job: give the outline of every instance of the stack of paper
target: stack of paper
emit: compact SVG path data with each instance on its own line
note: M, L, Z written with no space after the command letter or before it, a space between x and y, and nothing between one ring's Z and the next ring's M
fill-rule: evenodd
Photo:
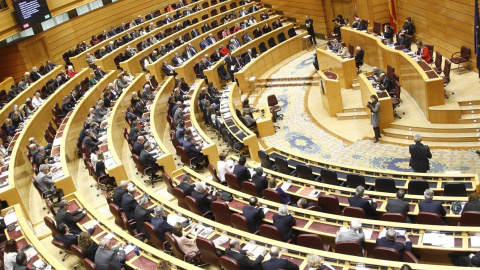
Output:
M7 213L4 217L4 222L6 226L10 226L9 225L14 223L18 221L16 214L14 210L11 210L7 212Z
M448 248L454 247L454 237L452 236L448 236L444 234L432 233L426 233L423 235L422 242L424 244L429 244L435 246L447 247Z
M203 238L207 238L213 231L213 229L209 227L208 227L204 229L197 235Z
M229 238L227 236L223 235L222 235L219 237L212 241L216 245L214 246L219 246L227 242L228 240L229 242Z
M470 237L471 245L470 243L471 247L480 247L480 236L474 236Z
M290 188L291 184L292 183L287 182L284 182L281 187L282 190L285 191L286 191Z
M167 219L167 223L173 226L178 222L178 223L182 223L186 221L187 221L187 219L179 216L180 215L175 214L171 213L173 214L168 215Z
M308 196L312 198L317 198L320 192L319 190L312 190Z

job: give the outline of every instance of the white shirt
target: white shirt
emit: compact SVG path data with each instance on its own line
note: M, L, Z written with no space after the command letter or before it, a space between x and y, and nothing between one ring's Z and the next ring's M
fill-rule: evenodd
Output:
M43 104L43 99L35 97L33 97L32 101L32 105L36 108L40 107L39 106Z
M96 167L96 162L97 164L98 159L96 154L92 152L90 157L92 166L94 171L95 171Z
M222 161L221 160L217 162L217 165L218 171L217 175L221 182L225 182L225 174L228 173L232 173L233 171L233 162L232 160Z
M16 260L17 252L11 252L9 253L4 253L4 269L7 270L12 270Z

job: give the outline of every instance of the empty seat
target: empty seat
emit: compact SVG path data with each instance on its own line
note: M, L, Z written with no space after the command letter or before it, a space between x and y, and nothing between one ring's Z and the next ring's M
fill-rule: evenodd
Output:
M322 169L320 173L321 173L321 181L326 184L334 185L338 186L341 184L339 180L338 179L336 171L331 170L327 169Z
M419 212L416 218L416 223L419 224L438 225L442 225L442 220L440 215L433 213L423 212Z
M464 183L446 183L444 187L444 191L443 196L450 196L461 197L465 197L468 195L466 189L466 187Z
M276 43L273 37L272 37L268 39L268 44L270 48L272 48L276 46Z
M320 182L321 180L320 176L316 177L313 174L311 167L307 165L302 164L298 164L296 167L297 177L308 180L312 180Z
M355 188L359 186L364 186L362 187L366 188L365 179L363 175L355 174L348 174L346 178L347 182L347 186L350 188Z
M283 32L279 34L278 33L277 38L279 43L281 43L286 40L285 34Z
M393 179L389 178L377 178L375 181L375 190L381 192L385 192L396 193L397 189L396 188L395 182Z
M258 153L258 155L260 159L261 163L261 167L272 170L276 170L276 168L275 163L270 160L269 155L266 151L262 150L259 150Z
M408 194L415 195L424 195L425 190L428 189L429 189L429 185L427 181L425 180L410 180L408 186Z
M287 159L286 159L282 157L276 157L275 160L275 164L277 168L278 172L289 175L293 173L294 171L289 168Z
M360 218L364 218L366 217L365 212L365 210L361 208L355 207L348 206L350 207L344 207L343 214L344 216Z
M339 205L339 201L337 197L332 195L323 195L319 197L318 198L318 206L322 208L325 213L335 214L337 215L341 215L342 213L341 209Z

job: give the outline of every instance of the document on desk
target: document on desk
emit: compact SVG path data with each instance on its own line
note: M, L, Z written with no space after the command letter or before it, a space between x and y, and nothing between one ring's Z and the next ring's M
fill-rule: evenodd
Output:
M480 236L471 236L470 239L471 243L471 247L480 247Z
M270 211L269 210L268 208L261 208L259 209L263 209L262 210L264 213L265 214Z
M6 226L10 226L9 225L14 223L18 221L15 211L13 209L9 211L8 211L6 215L4 217L4 222Z
M59 146L61 143L61 137L54 139L52 146Z
M134 246L130 244L128 245L124 248L124 250L125 254L129 254L130 252L134 250Z
M228 240L229 242L229 238L227 236L223 235L219 236L221 237L216 238L213 242L215 246L219 246L227 242Z
M225 119L233 117L231 116L233 115L229 112L225 113L223 115L224 120Z
M109 240L112 239L115 235L113 233L109 233L102 238L104 238Z
M291 184L292 183L287 182L284 182L281 187L282 190L285 191L286 191L290 188Z
M229 107L227 106L225 107L224 107L220 109L220 113L223 113L221 114L228 112L229 112Z
M449 248L454 247L454 237L452 236L448 236L444 234L432 233L426 233L423 235L422 242L424 244L431 244L429 245L444 247Z
M171 213L173 214L168 215L167 219L167 223L173 226L178 222L178 223L182 223L186 221L187 221L187 219L179 216L180 215L175 214Z
M312 190L308 196L312 198L317 198L320 192L319 190Z
M253 252L257 247L257 246L253 244L248 243L246 244L242 247L242 250L246 250L248 252L253 253Z
M213 232L213 228L207 227L201 231L202 232L197 235L201 237L203 238L206 238Z
M363 229L362 227L363 232L365 236L365 239L371 239L373 232L373 230L371 229Z

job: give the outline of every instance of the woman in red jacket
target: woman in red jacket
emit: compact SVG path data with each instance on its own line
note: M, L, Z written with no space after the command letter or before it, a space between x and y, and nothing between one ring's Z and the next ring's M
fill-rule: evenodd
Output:
M417 55L421 56L421 57L425 62L430 63L431 61L431 56L429 51L427 47L420 41L419 41L415 44L417 44Z

